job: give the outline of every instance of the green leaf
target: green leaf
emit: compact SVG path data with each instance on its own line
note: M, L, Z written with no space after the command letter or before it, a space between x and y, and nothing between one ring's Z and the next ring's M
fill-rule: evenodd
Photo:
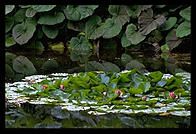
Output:
M31 75L35 73L36 71L36 70L33 64L32 63L27 57L23 56L20 56L16 57L13 61L13 68L16 72L21 73L27 75Z
M5 15L6 15L11 12L12 12L15 7L15 5L5 5Z
M114 20L110 18L106 19L106 20L103 27L104 27L104 29L103 38L107 38L105 39L111 38L117 36L120 32L122 28L122 24L119 22L114 22Z
M161 31L165 31L170 29L176 24L177 20L177 18L175 17L170 17L169 19L165 21L162 25L161 24L159 28L160 30Z
M13 37L8 37L7 39L6 37L5 46L8 47L15 45L16 43Z
M130 62L130 61L134 59L129 55L125 53L124 52L121 56L121 62L123 66L127 66L125 65Z
M26 11L25 15L27 16L25 17L32 17L38 12L32 8L28 8Z
M85 30L85 24L81 22L76 22L68 20L67 24L67 28L75 31L84 32Z
M164 53L169 52L169 46L166 44L165 44L161 46L161 51Z
M126 31L125 31L127 39L130 41L131 41L131 43L135 45L139 43L145 39L146 37L147 36L143 36L139 31L135 31L137 30L137 28L134 24L130 23L132 24L127 25Z
M133 5L129 6L126 6L126 9L127 13L129 16L130 17L134 19L136 19L138 16L139 18L139 16L141 12L140 6L138 5Z
M168 80L163 79L161 80L158 82L157 82L156 86L160 87L164 87L166 85L167 81Z
M180 11L180 13L179 13L185 20L190 21L191 10L190 6Z
M49 60L51 59L47 60L42 66L42 70L43 68L44 72L50 73L48 72L54 72L54 69L55 71L58 67L59 66L56 60L54 59Z
M38 51L42 51L40 52L44 51L44 46L41 41L34 41L25 48L36 49Z
M152 72L148 75L152 78L152 82L156 82L160 81L163 75L164 74L159 71L154 71L156 72Z
M153 19L153 11L151 8L146 11L143 11L140 15L138 19L138 24L142 27L138 30L144 35L145 35L149 34L152 31L156 29L157 27L158 26L164 23L166 19L165 18L163 15L159 15L155 16L155 19Z
M62 42L57 42L59 43L49 44L49 47L51 50L59 52L61 54L63 54L64 50L64 43Z
M104 66L103 71L108 72L120 72L120 68L116 65L110 62L104 62L103 64L102 62L103 68Z
M166 43L169 47L170 51L177 47L182 41L182 40L177 37L176 34L176 29L174 29L170 31L166 37Z
M121 5L109 5L108 10L111 15L118 15L119 14L120 6Z
M134 94L139 94L143 93L143 90L139 88L131 88L127 91L129 91L129 93Z
M180 38L185 37L183 36L187 36L191 34L191 26L190 21L185 21L179 25L176 30L176 36Z
M49 38L52 39L56 38L59 32L60 31L56 28L54 28L43 25L42 28L43 33Z
M143 92L145 92L149 91L149 90L151 86L150 82L141 82L138 87L138 88L143 90Z
M93 14L94 10L99 7L97 6L99 5L81 5L75 6L71 5L67 5L66 9L64 11L65 14L67 19L69 20L78 21L83 19Z
M57 12L56 14L56 12L53 14L45 14L41 16L40 17L38 21L38 24L51 25L59 24L60 23L64 21L65 19L65 17L63 13L61 12Z
M9 78L13 78L15 73L14 72L12 68L9 66L11 65L5 64L5 77Z
M9 32L12 28L14 24L14 19L11 17L7 18L6 17L5 24L5 33Z
M121 38L121 41L122 47L127 47L131 45L131 43L127 38L125 33L124 32Z
M141 70L145 68L145 67L142 63L137 60L131 60L131 61L127 63L125 68L126 70L130 70L136 68L137 70Z
M154 7L159 8L163 8L167 5L157 5Z
M89 61L85 66L85 72L94 71L99 71L104 69L102 68L104 68L102 64L96 61Z
M23 22L26 16L25 13L26 15L26 9L19 9L15 14L13 17L14 17L15 22L19 22L17 23L22 22Z
M33 7L31 8L37 12L44 12L52 10L55 6L56 8L56 5L34 5L30 6Z
M34 24L22 22L24 23L15 25L12 31L13 36L15 41L19 44L21 45L27 43L32 37L36 29L36 26Z
M163 38L160 31L156 30L152 31L150 34L150 38L149 36L148 41L153 43L160 42L162 39ZM159 46L158 45L158 47L159 47Z
M12 66L13 60L17 57L14 53L6 52L5 55L5 63L11 66Z

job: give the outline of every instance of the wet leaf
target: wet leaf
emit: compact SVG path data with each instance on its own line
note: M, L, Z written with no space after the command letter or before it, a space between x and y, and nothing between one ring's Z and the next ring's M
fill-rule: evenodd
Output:
M35 73L36 71L36 70L33 64L32 63L27 57L23 56L20 56L16 57L13 61L13 68L16 72L21 73L27 75L31 75Z
M156 72L151 72L149 75L152 79L153 82L157 82L160 81L163 75L164 74L159 71L154 71Z

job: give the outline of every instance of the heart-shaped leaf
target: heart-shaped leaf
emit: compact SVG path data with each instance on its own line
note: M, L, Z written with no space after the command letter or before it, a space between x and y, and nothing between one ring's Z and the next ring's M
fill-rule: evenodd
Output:
M127 66L125 65L130 62L133 58L129 55L125 53L124 52L121 56L121 62L123 66Z
M127 47L131 45L131 43L127 38L125 33L124 32L121 38L121 41L122 47Z
M26 16L25 13L26 15L26 9L19 9L15 14L13 17L14 17L15 22L23 22Z
M120 6L121 5L109 5L108 10L111 15L118 15L119 14Z
M191 10L190 7L188 7L180 11L180 13L179 13L185 20L190 21Z
M139 17L138 19L138 23L140 26L141 27L140 30L143 35L145 35L149 34L149 33L157 28L157 26L163 24L165 20L165 17L162 15L158 15L154 18L156 19L153 19L153 11L151 8L146 11L143 11Z
M190 21L185 21L179 25L176 30L176 36L180 38L182 38L182 37L190 35L191 31L191 26Z
M138 29L137 28L134 24L130 23L132 24L127 25L126 31L125 31L127 39L130 41L131 41L132 44L137 44L144 40L146 36L142 35L139 31L135 31Z
M5 5L5 15L11 12L12 12L15 7L15 5Z
M166 43L169 47L170 51L177 47L182 41L182 40L177 37L176 36L176 29L172 29L174 30L170 31L166 37Z
M52 10L55 6L56 8L56 5L34 5L30 6L33 7L31 8L37 12L44 12Z
M13 46L15 43L16 45L16 43L13 37L8 37L7 39L6 37L5 46L8 47Z
M97 5L79 5L75 7L72 5L67 5L66 9L64 11L65 14L67 19L69 20L78 21L83 19L93 14L94 10L99 6Z
M102 71L109 72L120 72L120 68L116 65L110 62L106 62L102 63L102 64L104 68L104 70Z
M16 72L21 73L27 75L31 75L35 73L36 71L36 70L33 64L27 57L23 56L20 56L16 57L13 61L13 68Z
M23 23L15 25L13 29L12 34L14 38L14 39L17 43L21 45L27 43L32 37L36 29L36 26L34 24L28 23L23 22Z
M162 25L161 24L159 28L160 30L161 31L165 31L170 29L176 24L177 20L177 18L175 17L170 17L169 19L165 21Z
M43 33L49 38L52 39L56 38L58 34L59 30L56 28L54 28L43 25L42 28Z
M61 12L56 12L58 13L50 14L45 14L41 16L40 17L38 21L38 24L51 25L59 24L60 23L64 21L65 17L63 13Z
M129 6L126 6L126 9L127 13L129 16L130 17L134 19L138 17L140 15L141 11L141 9L139 5L133 5Z

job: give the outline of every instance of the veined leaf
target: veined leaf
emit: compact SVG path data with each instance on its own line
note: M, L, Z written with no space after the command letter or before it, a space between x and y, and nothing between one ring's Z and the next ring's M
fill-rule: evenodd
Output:
M51 25L59 24L60 23L64 21L65 17L63 13L61 12L56 12L58 13L50 14L45 14L41 16L40 17L38 21L38 24Z
M191 34L191 26L190 21L185 21L179 25L176 30L176 37L183 38L181 37L187 36Z
M179 13L185 20L190 21L191 10L190 6L180 11L180 13Z
M165 31L170 29L176 24L177 20L177 18L175 17L170 17L169 19L165 21L162 25L161 24L159 28L160 30L161 31Z
M57 37L59 30L56 28L54 28L43 25L42 28L42 30L47 37L51 39L53 39Z

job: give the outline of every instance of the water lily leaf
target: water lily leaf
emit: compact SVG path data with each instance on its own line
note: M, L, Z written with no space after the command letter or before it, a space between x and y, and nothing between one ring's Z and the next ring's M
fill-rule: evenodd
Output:
M96 31L95 31L99 25L100 25L102 20L100 19L102 18L96 15L94 16L93 16L86 22L85 27L85 32L89 39L95 39L95 37L93 36L97 35ZM100 32L103 33L103 32L104 31ZM100 35L102 35L101 33Z
M134 59L129 55L125 53L124 52L121 56L121 62L123 66L127 66L125 65L130 62L130 61Z
M134 24L131 24L127 25L126 31L125 31L127 39L127 40L131 41L131 43L135 45L139 43L145 39L146 37L143 35L138 31L137 30L136 32L137 28Z
M143 92L145 92L149 91L149 90L151 86L150 82L141 82L138 87L138 88L143 90Z
M37 12L44 12L52 10L55 6L56 8L56 5L32 5L31 8Z
M38 12L32 8L28 8L26 11L25 15L27 16L25 17L32 17Z
M60 43L50 44L49 43L49 48L53 50L54 51L56 51L60 53L61 54L63 54L64 50L64 43L62 42L58 42Z
M15 7L15 5L5 5L5 15L6 15L11 12L12 12Z
M182 37L190 35L191 31L191 26L190 21L185 21L179 25L176 30L176 37L182 38Z
M61 12L56 12L53 14L45 14L41 16L40 17L38 21L38 24L51 25L59 24L60 23L64 21L65 17L63 13Z
M157 27L158 26L164 23L166 19L165 18L163 15L159 15L155 16L155 19L153 19L153 10L151 9L146 10L148 11L143 11L140 15L138 19L138 24L139 24L141 28L139 30L143 35L147 35L148 34L152 31L156 29Z
M164 87L166 85L167 81L168 80L163 79L161 80L158 82L157 82L156 86L160 87Z
M177 37L176 36L176 29L172 29L174 30L170 31L166 37L166 43L169 47L170 51L177 47L182 41L182 40Z
M93 14L94 10L99 7L97 6L99 5L81 5L75 6L71 5L67 5L66 9L64 11L65 14L67 19L69 20L78 21L83 19Z
M154 71L156 72L151 72L149 75L152 79L153 82L157 82L160 81L163 75L164 74L159 71Z
M139 88L131 88L127 91L129 91L129 93L134 94L139 94L143 93L143 90Z
M6 17L5 24L5 33L9 32L12 28L14 24L14 19L11 17L7 18Z
M179 13L185 20L190 21L190 19L191 11L190 6L180 11L180 13Z
M81 22L76 22L68 20L67 24L67 28L75 31L84 32L85 30L85 24ZM85 33L86 33L86 32L85 31Z
M59 32L60 31L56 28L54 28L43 25L42 28L43 33L49 38L52 39L56 38Z
M103 68L104 66L103 71L108 72L120 72L120 68L116 65L110 62L104 62L103 64L102 62Z
M125 33L124 32L121 38L121 41L122 47L127 47L131 45L131 43L127 38Z
M16 72L21 73L27 75L31 75L35 73L36 71L36 70L33 64L27 57L23 56L20 56L16 57L13 61L13 68Z
M115 22L113 19L109 18L107 19L106 20L103 27L104 27L104 28L103 38L107 38L105 39L110 38L117 36L120 32L122 28L122 24L119 22Z
M14 39L17 43L21 45L27 43L32 37L36 29L36 26L34 24L28 23L24 23L23 21L23 23L15 25L12 32Z
M138 17L140 15L141 11L141 9L139 5L133 5L129 6L126 6L126 9L127 13L129 16L130 17L134 19Z
M15 22L23 22L26 16L25 13L26 15L26 9L19 9L15 14L13 17L14 17Z
M7 39L6 37L5 46L8 47L15 45L16 43L13 37L8 37Z
M177 20L177 18L175 17L170 17L169 19L165 21L161 26L160 24L159 30L161 31L165 31L170 29L176 24Z

